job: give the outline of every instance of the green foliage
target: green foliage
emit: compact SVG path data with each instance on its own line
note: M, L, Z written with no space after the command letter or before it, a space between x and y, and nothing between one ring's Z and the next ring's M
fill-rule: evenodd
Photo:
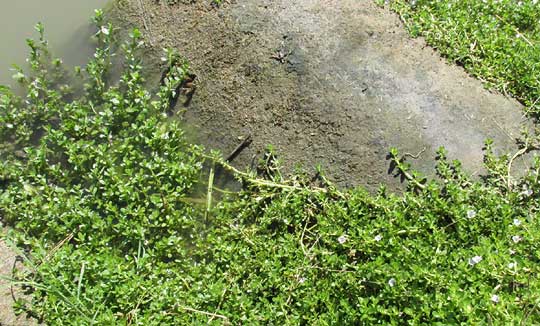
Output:
M391 2L391 6L402 18L412 35L425 37L426 41L451 60L465 67L468 72L486 82L488 86L494 87L503 92L514 96L525 104L532 115L538 116L540 109L540 65L540 3L535 0L518 1L510 0L489 0L485 1L473 0L446 0L442 1L424 0L411 1L397 0Z
M170 51L164 59L171 67L157 95L146 91L141 73L142 63L136 53L142 41L136 29L121 49L125 57L125 70L117 82L110 81L109 72L114 28L98 19L100 47L83 73L82 93L63 94L51 81L42 40L31 48L31 72L18 78L27 91L23 99L3 87L0 94L0 134L2 138L0 173L0 215L12 227L11 238L27 252L27 271L19 279L32 293L32 300L23 308L50 325L196 325L201 324L246 325L401 325L540 324L540 218L539 158L520 178L512 176L512 161L540 145L536 136L526 136L518 154L498 157L492 153L489 141L486 145L486 177L476 181L463 173L458 162L448 162L443 148L439 151L438 180L427 180L414 173L396 149L391 150L392 166L409 181L410 189L401 195L388 194L384 189L373 195L361 189L337 190L320 172L315 180L297 175L288 181L280 172L278 160L270 148L261 160L256 172L242 172L225 163L218 153L208 154L185 140L180 124L167 119L169 100L189 68ZM238 193L227 193L213 187L214 169L206 179L207 166L219 166L237 178L244 186ZM212 207L212 192L224 192L222 200Z

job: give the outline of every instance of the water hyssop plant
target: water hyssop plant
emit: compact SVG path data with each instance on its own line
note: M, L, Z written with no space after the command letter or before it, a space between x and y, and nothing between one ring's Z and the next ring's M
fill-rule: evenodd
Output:
M164 58L171 65L161 87L152 93L145 86L141 61L136 52L143 42L137 29L118 52L114 44L114 28L97 12L99 46L93 58L77 76L79 83L60 77L62 69L57 60L51 60L40 25L40 40L29 42L31 72L18 71L16 77L25 89L23 97L4 87L0 93L0 212L3 222L12 227L8 237L20 248L27 267L15 280L31 295L29 301L18 300L18 309L50 325L271 325L409 325L540 324L540 218L539 159L534 158L530 168L516 177L511 165L518 157L540 146L538 137L525 134L516 155L494 156L490 142L486 143L485 176L474 180L461 170L459 162L448 162L444 148L438 152L437 180L426 180L411 170L403 156L393 148L390 154L394 170L410 182L404 194L391 194L382 187L375 195L360 189L339 190L319 172L315 178L302 174L285 179L273 154L266 155L257 172L237 170L219 155L187 142L179 121L168 119L169 102L188 71L187 63ZM218 168L234 176L242 187L238 192L214 187L214 171ZM118 81L110 80L112 55L124 53L124 69Z

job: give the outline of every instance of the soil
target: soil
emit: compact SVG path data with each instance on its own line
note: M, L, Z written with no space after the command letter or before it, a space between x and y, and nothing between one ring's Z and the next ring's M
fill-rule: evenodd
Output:
M147 63L153 64L153 76L159 76L161 67L155 64L164 47L174 47L189 61L193 73L197 75L196 90L192 99L184 109L183 119L197 131L199 142L228 154L237 146L241 137L251 134L254 143L234 161L239 167L246 167L271 143L289 171L300 165L310 172L319 163L330 178L342 187L362 185L374 191L382 182L394 189L400 188L400 180L389 174L388 150L393 147L412 154L422 153L417 160L409 159L417 170L432 176L435 163L435 151L440 146L445 146L451 159L459 159L471 174L482 172L483 148L485 138L494 139L497 149L510 150L523 122L522 107L517 101L485 89L480 81L468 76L461 67L449 64L421 39L411 39L396 15L370 0L249 0L225 2L217 8L208 1L188 1L168 6L165 1L137 0L118 1L112 14L123 28L139 26L148 40Z
M21 290L16 286L12 287L9 280L12 276L13 267L20 268L21 266L20 262L16 262L17 258L17 254L9 247L1 236L4 231L0 228L0 326L26 326L37 325L37 322L33 319L28 319L24 314L18 315L20 316L15 315L13 308L13 296L19 299L22 295Z

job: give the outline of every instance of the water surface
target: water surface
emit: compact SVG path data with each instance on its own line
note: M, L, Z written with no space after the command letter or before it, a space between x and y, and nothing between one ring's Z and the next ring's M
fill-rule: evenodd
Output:
M2 0L0 7L0 84L15 84L11 77L13 73L11 69L13 64L24 66L28 51L25 39L39 37L34 28L36 23L41 22L45 25L45 32L54 56L61 57L66 64L71 66L84 64L94 49L89 39L92 33L91 19L94 9L104 7L108 0L16 0L10 1Z

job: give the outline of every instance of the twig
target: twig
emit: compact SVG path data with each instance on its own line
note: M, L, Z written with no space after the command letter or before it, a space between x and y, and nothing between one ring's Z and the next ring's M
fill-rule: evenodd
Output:
M213 317L222 319L228 322L228 317L219 314L203 311L188 307L183 306L179 306L179 308L180 308L187 311L192 312L198 313Z
M148 292L150 290L146 289L142 296L140 296L135 307L130 311L128 312L127 317L128 315L127 326L129 326L132 324L132 320L135 316L136 319L136 314L138 309Z
M537 97L535 101L526 109L522 117L523 118L525 118L529 113L535 106L538 102L540 99L540 97Z
M501 17L499 15L495 14L496 19L497 18L504 23L510 26L516 31L518 39L519 37L522 38L526 41L526 43L532 47L534 47L534 44L524 35L520 32L518 28L511 24L507 22Z
M225 160L225 161L230 163L232 161L246 148L252 143L252 139L251 135L247 135L239 145L229 154Z
M320 239L320 235L319 235L308 250L308 255L315 246L316 245L317 245Z
M529 145L527 141L526 140L525 146L521 149L515 153L509 161L507 169L507 186L510 191L512 187L511 182L511 171L513 162L519 157L531 151L535 150L539 150L540 148L538 145Z
M43 262L47 262L65 243L69 241L74 237L74 233L72 232L65 238L56 244L46 256L40 264L40 266Z
M526 320L530 317L531 314L535 311L537 307L536 306L532 306L534 307L530 309L524 317L520 323L520 326L523 325L525 325Z
M145 9L143 4L141 0L138 0L139 7L145 30L147 30L149 34L149 40L151 45L154 46L153 41L153 34L149 27L147 23Z
M226 293L228 289L229 288L225 287L222 293L220 298L220 302L218 303L217 310L219 310L224 299ZM208 322L209 325L212 321L213 321L216 316L211 316L211 317Z
M310 266L300 267L302 269L315 269L324 271L328 272L345 273L354 273L357 271L353 270L349 270L343 269L345 270L330 269L314 265Z
M508 136L511 141L512 141L516 140L500 125L498 121L497 121L493 118L491 118L493 122L497 125L506 136Z
M422 150L415 155L414 155L410 153L407 153L409 152L403 154L403 157L408 156L414 159L418 159L420 156L421 155L426 151L426 147L425 146Z

